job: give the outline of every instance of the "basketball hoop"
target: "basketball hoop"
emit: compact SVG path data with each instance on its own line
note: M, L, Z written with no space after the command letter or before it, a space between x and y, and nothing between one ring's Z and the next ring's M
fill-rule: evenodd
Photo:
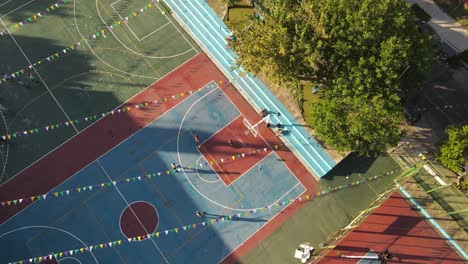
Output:
M261 119L260 121L253 125L252 124L247 118L244 118L243 122L246 127L248 128L248 131L245 132L246 136L249 132L255 137L257 137L258 133L258 125L264 122L267 123L268 123L270 119L268 114L267 116Z

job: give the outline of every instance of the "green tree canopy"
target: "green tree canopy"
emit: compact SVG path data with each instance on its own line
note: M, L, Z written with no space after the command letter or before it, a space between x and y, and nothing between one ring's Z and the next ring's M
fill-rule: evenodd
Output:
M358 1L340 0L263 0L262 18L254 22L249 30L237 33L238 40L232 44L239 55L239 65L255 74L262 73L275 82L293 89L300 88L306 80L322 87L325 101L314 106L313 115L320 116L314 118L312 124L321 138L339 149L355 150L365 154L396 143L394 136L389 138L386 134L399 135L399 121L401 121L401 109L398 101L394 95L405 96L417 87L430 67L431 57L431 47L429 35L418 31L412 12L405 0L362 0ZM339 131L330 128L332 120L325 122L324 115L337 117L338 113L347 118L356 114L362 119L355 119L354 124L348 124ZM346 136L350 128L364 122L375 122L371 124L360 124L363 128L373 126L375 130L367 129L361 130L362 139ZM363 140L369 142L364 149L356 145ZM344 136L339 140L335 139L336 133L340 133ZM372 114L382 111L377 117ZM384 120L391 116L390 123ZM374 131L388 129L392 131ZM380 136L380 142L376 137Z
M468 156L468 124L463 126L451 126L446 129L446 133L448 137L442 144L437 159L442 162L443 165L452 170L458 172L461 170L461 166L464 165L465 160Z

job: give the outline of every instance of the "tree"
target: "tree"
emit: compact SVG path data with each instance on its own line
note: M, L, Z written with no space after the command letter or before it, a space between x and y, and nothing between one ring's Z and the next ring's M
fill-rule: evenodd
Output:
M450 169L457 172L461 171L461 166L463 166L466 158L468 157L468 124L463 126L449 126L445 132L448 137L441 145L439 154L437 155L437 159L445 166Z
M316 131L327 144L332 145L339 151L352 150L360 154L369 155L374 155L385 151L388 147L396 145L400 139L402 132L398 127L403 118L401 114L397 114L399 107L399 98L395 95L390 98L385 98L382 96L374 96L367 99L363 97L353 97L333 98L329 100L321 101L313 106L312 125Z
M228 7L231 7L235 5L235 3L241 1L239 0L224 0L224 1Z
M294 90L301 89L304 82L311 82L315 85L319 85L324 93L324 101L313 108L313 115L323 115L314 119L313 125L319 136L336 148L354 150L363 153L373 153L397 142L393 136L399 134L399 122L402 110L398 105L398 96L406 96L417 87L429 70L432 56L430 39L427 34L419 31L414 22L414 15L405 0L362 0L358 1L340 0L262 0L263 10L262 19L256 20L249 30L237 33L237 41L233 43L233 49L239 53L239 65L255 74L263 73L274 82ZM324 117L337 116L338 111L344 116L360 115L362 121L355 119L353 124L342 124L341 130L331 129L331 122L324 123ZM364 128L388 129L392 137L387 137L385 131L376 131L365 129L354 135L363 138L359 139L347 134L354 125ZM386 124L386 117L399 117ZM358 146L356 142L368 142L363 146ZM336 137L337 133L343 135L339 141ZM371 115L380 111L380 115L376 117ZM362 124L371 120L374 124ZM373 103L367 105L368 100ZM384 103L385 99L391 102Z

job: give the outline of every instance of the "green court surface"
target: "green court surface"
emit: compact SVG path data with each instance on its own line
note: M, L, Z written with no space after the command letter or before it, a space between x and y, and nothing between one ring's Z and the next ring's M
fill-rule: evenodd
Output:
M0 2L1 33L7 28L12 29L11 34L3 34L0 38L2 53L0 64L0 73L11 75L35 63L34 80L30 80L29 74L22 74L14 79L0 83L0 131L2 136L20 131L29 130L98 114L98 120L102 112L110 111L150 85L186 61L198 54L199 49L183 32L167 13L163 14L163 6L148 6L152 1L105 0L91 1L43 1L13 0ZM27 136L16 137L1 146L0 183L4 182L71 137L94 122L80 122L80 123L45 132L34 133ZM100 31L112 25L116 25L111 31ZM15 27L20 22L31 18L31 21ZM50 61L37 62L54 55ZM59 7L50 8L57 2ZM42 16L36 15L42 11ZM79 42L80 46L73 46Z
M354 154L350 154L320 181L321 188L325 189L378 175L382 175L389 171L396 170L394 174L387 175L370 182L353 187L339 190L316 198L303 207L271 235L259 244L245 256L239 260L239 263L298 263L298 260L293 257L295 248L301 243L308 242L316 248L333 234L350 223L361 211L369 207L376 197L391 186L395 177L401 174L401 170L391 157L385 156L374 158L358 157Z

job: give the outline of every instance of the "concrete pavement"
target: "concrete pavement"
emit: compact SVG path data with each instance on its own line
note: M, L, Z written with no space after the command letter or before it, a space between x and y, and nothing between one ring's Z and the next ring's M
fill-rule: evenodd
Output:
M418 4L425 12L429 14L432 18L428 23L437 33L440 37L442 41L446 42L457 50L457 52L461 52L468 49L468 30L464 29L460 24L451 17L444 12L434 1L430 0L406 0L411 4Z

